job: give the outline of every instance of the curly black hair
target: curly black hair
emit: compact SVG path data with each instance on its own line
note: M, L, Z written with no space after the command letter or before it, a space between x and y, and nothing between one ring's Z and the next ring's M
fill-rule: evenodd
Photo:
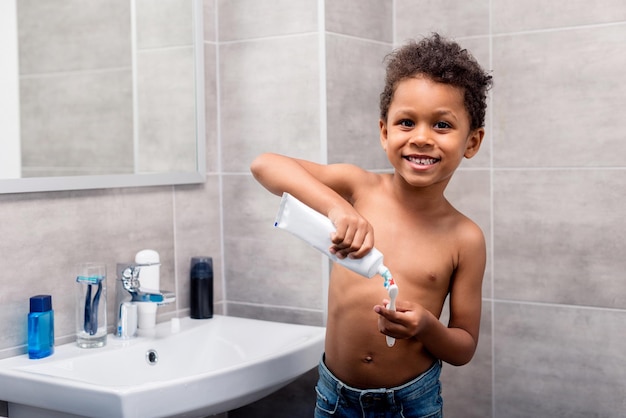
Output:
M454 86L460 88L464 91L464 103L470 117L470 129L473 130L484 126L487 94L492 84L492 76L483 70L474 57L465 49L455 42L444 38L435 32L431 37L425 38L418 42L413 40L384 57L387 62L385 85L384 89L380 96L380 118L386 122L390 105L396 88L399 82L408 78L422 76L428 77L434 81Z

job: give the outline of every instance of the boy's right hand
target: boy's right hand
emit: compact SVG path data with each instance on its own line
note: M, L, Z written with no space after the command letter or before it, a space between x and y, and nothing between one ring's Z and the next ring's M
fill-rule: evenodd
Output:
M360 258L366 255L374 246L374 232L372 227L367 220L360 215L355 209L350 206L350 209L338 208L334 208L329 211L328 216L337 230L330 237L333 244L330 248L329 251L340 259L347 258Z

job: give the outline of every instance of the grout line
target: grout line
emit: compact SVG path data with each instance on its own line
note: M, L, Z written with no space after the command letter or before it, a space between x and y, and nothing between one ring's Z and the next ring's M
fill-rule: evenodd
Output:
M583 24L579 25L563 26L551 28L545 28L525 30L508 32L492 33L491 37L495 37L497 38L502 37L526 35L549 33L568 31L578 30L585 29L593 29L613 27L620 26L624 26L626 22L622 21L615 22L610 22L594 24Z
M124 71L130 71L134 68L132 62L130 66L111 67L103 68L90 68L86 69L74 70L57 71L36 73L20 74L20 78L25 79L48 78L68 76L74 76L84 74L101 74L117 72Z
M490 208L490 231L489 235L490 239L489 250L491 255L489 263L491 275L490 280L491 287L490 291L491 297L490 306L491 310L490 314L491 324L491 345L490 349L491 353L491 417L495 418L496 414L496 399L495 394L496 382L495 359L496 355L495 350L495 324L496 320L495 313L495 305L494 301L495 295L495 246L494 242L495 238L494 191L494 142L497 138L494 137L493 115L494 91L492 87L489 97L489 109L488 113L489 119L489 156L489 166L490 200L489 204ZM494 61L493 56L493 0L489 0L488 26L489 38L488 36L489 71L493 72Z
M247 302L232 300L228 302L234 304L241 306L249 306L267 308L281 309L285 310L294 311L299 311L315 313L323 313L322 309L307 308L291 306L287 305L279 305L263 303Z
M132 115L133 123L133 173L139 173L139 120L138 85L137 50L137 35L136 16L137 12L136 7L136 0L131 0L130 4L131 14L131 66L132 88L132 105L133 111Z
M556 308L570 309L587 310L611 312L622 313L626 313L626 309L597 306L568 304L564 303L546 302L530 301L510 299L490 299L486 298L483 300L487 301L491 300L492 304L524 305L529 306L547 307Z
M326 55L326 37L325 14L325 0L318 0L317 4L318 32L318 55L319 87L319 99L320 159L320 163L324 164L328 164L328 136L327 105L327 81L326 72L327 68ZM330 262L328 258L320 254L321 272L321 285L323 316L323 324L325 327L327 318L328 306L328 289L330 278Z
M226 274L225 234L224 229L224 187L223 183L225 174L223 171L222 160L222 142L221 109L221 84L220 61L220 45L222 45L219 38L219 2L214 0L214 12L215 62L215 69L216 113L215 117L217 145L216 146L217 160L218 194L219 206L220 210L219 215L219 225L221 264L220 269L223 306L223 314L228 316L228 305L230 302L227 297Z
M174 275L174 291L176 296L175 299L175 316L179 318L180 300L180 288L179 283L181 279L178 274L178 251L177 228L177 222L176 199L176 189L175 184L171 186L172 202L172 214L173 241L173 245Z
M392 0L391 8L392 8L391 16L392 24L392 49L396 47L397 43L397 35L396 16L397 4L396 0Z

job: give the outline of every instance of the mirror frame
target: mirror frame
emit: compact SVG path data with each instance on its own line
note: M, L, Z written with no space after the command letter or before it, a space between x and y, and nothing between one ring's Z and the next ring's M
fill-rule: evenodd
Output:
M0 194L78 190L153 186L204 183L206 179L206 137L205 114L204 63L203 14L202 0L192 0L193 22L194 70L195 78L196 124L196 154L197 160L196 171L182 172L171 172L136 174L91 175L84 176L35 177L12 179L0 179Z

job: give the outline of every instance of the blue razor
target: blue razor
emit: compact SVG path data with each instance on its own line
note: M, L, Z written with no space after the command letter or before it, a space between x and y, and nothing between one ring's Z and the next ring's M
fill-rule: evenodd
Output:
M83 328L86 333L90 335L96 335L98 328L98 312L99 302L102 290L102 281L105 277L95 276L78 276L76 280L78 282L88 283L86 291L84 313L84 323ZM93 298L92 297L92 286L97 284L98 288Z

